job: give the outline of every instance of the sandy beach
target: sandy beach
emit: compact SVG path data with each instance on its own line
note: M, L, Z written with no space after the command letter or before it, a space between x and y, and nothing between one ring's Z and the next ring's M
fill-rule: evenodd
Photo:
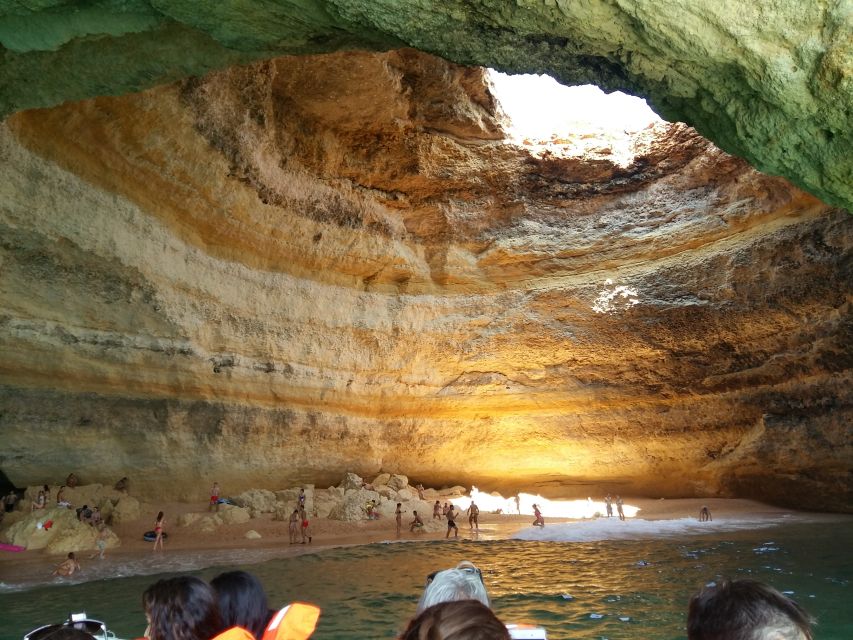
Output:
M309 553L334 547L385 542L409 542L444 539L444 532L409 533L407 525L412 516L405 514L403 533L397 537L393 518L352 522L318 519L312 521L313 539L311 544L289 544L287 522L274 521L269 513L241 524L223 525L213 532L203 532L191 527L179 527L174 524L180 515L192 512L207 513L206 505L195 503L161 503L143 502L143 517L138 521L114 527L114 531L121 539L121 546L107 551L106 559L89 558L90 553L78 552L82 570L70 579L51 578L50 573L63 557L39 551L0 552L0 581L8 590L50 583L75 583L121 576L191 570L231 564L249 564L272 558ZM739 518L758 519L777 519L786 515L807 520L837 519L845 516L799 512L741 499L664 499L626 498L624 503L640 508L635 520L666 520L697 519L700 508L707 504L717 522ZM480 513L480 534L472 533L464 516L458 519L460 539L489 540L510 538L531 526L532 515ZM152 553L152 543L142 540L142 534L152 528L158 510L165 511L168 537L164 552ZM574 522L567 518L548 518L547 524ZM252 529L261 535L260 539L246 539L246 533Z

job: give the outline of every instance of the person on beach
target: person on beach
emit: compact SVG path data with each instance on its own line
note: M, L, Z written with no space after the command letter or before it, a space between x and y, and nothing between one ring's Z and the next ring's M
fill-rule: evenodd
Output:
M130 492L129 491L129 480L127 477L123 477L114 484L114 490L126 493Z
M82 507L77 510L77 514L78 520L86 524L91 524L91 521L93 513L86 503Z
M442 516L446 518L450 506L448 502L445 502L442 508Z
M476 531L479 531L478 519L479 513L479 509L473 500L472 501L467 510L468 515L469 527L471 529L476 529Z
M220 488L218 482L214 482L210 490L209 511L219 511L219 504Z
M606 514L608 518L612 517L613 513L612 502L612 496L608 493L604 499L606 511Z
M52 573L52 575L65 577L70 576L76 571L80 570L81 568L77 560L74 552L69 552L66 559L56 567Z
M40 490L38 493L36 500L31 502L31 512L39 510L45 509L46 503L46 497L44 491Z
M99 527L98 535L95 543L97 551L90 556L90 560L97 556L101 560L105 559L105 552L109 535L109 529L102 522Z
M163 531L165 520L163 511L159 511L157 516L154 527L155 538L154 543L153 552L156 552L159 543L160 550L163 551Z
M303 508L304 508L306 499L305 491L304 488L300 488L300 489L297 500L298 504L298 507Z
M516 507L517 513L519 515L521 515L520 504L520 496L517 494L514 499Z
M471 599L445 602L431 606L410 621L407 627L398 638L398 640L422 640L426 638L433 640L510 640L510 635L507 628L488 607L477 601Z
M395 513L396 527L396 533L398 536L401 534L402 524L402 515L403 513L402 508L402 504L398 502L396 505Z
M291 514L289 520L289 530L290 544L294 544L297 542L297 538L299 531L301 521L298 508L295 508Z
M703 506L700 510L699 517L699 521L702 522L712 521L711 513L707 506Z
M424 486L420 483L419 483L416 488L418 495L419 500L424 500Z
M14 511L18 501L18 497L14 490L12 490L4 497L4 504L5 512L8 513Z
M447 527L446 538L448 538L452 528L454 531L454 537L458 537L458 527L455 522L456 514L454 505L451 503L448 509L446 514L447 520Z
M67 500L65 498L65 485L62 485L58 490L56 498L57 506L67 508L71 508L72 504Z
M795 602L768 585L752 580L743 579L739 580L724 580L717 584L712 583L704 588L689 601L687 628L688 640L722 640L745 639L788 640L812 640L811 628L814 622L810 615Z
M436 500L434 504L433 511L433 519L441 519L442 515L442 509L440 501Z
M410 525L410 532L414 532L417 529L422 529L424 526L423 520L422 520L417 511L413 511L413 519Z
M77 476L72 472L67 476L65 484L68 488L75 488L79 484L79 480Z
M306 512L304 507L300 507L299 511L299 515L301 522L301 526L302 544L305 544L307 538L308 543L311 543L312 539L309 520Z
M615 500L617 509L617 513L620 520L624 521L625 517L623 509L623 501L620 495L617 495Z
M532 526L537 526L544 527L545 525L543 516L537 504L533 504L534 513L535 519Z
M96 506L91 509L90 524L96 528L102 521L102 517L99 508Z

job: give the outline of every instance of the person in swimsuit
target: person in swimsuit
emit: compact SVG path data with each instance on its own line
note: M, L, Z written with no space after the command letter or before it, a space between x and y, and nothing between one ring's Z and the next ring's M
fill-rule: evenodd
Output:
M534 504L533 507L534 511L535 519L533 523L534 526L540 526L544 527L544 519L542 514L537 504Z
M450 504L446 514L447 520L447 527L446 538L448 538L450 533L451 529L453 529L455 533L454 537L458 537L458 528L455 522L456 513L455 512L455 508L453 504Z
M44 509L46 505L46 497L44 491L40 490L36 499L36 500L31 503L31 512L38 510Z
M467 511L469 518L469 529L476 529L476 531L479 531L478 518L479 513L479 509L476 504L472 501Z
M699 517L699 521L702 522L712 521L712 519L709 508L706 505L701 507Z
M105 552L107 544L107 539L109 536L109 529L102 522L99 527L99 532L96 541L96 547L97 551L90 556L90 560L97 556L101 559L105 559Z
M400 535L402 526L402 514L403 512L401 508L401 503L397 503L395 512L396 526L396 532L398 536Z
M210 490L210 494L209 511L213 511L215 509L218 513L219 509L219 502L220 488L218 482L214 482L212 487Z
M441 519L442 515L441 511L442 511L441 505L439 500L436 500L434 504L433 511L433 518L436 519Z
M297 541L297 536L299 532L300 522L300 517L298 509L294 509L289 519L289 530L290 544L295 544Z
M617 508L617 512L619 519L624 521L625 517L623 509L623 501L621 496L617 495L615 500Z
M73 505L68 501L66 500L64 495L65 485L64 485L59 488L56 496L57 506L69 508Z
M612 504L612 499L610 495L611 494L607 494L604 500L606 509L606 513L608 518L612 517L613 513Z
M302 544L305 544L306 538L309 544L312 540L311 533L309 526L310 525L307 514L304 508L300 507L299 512L299 516L301 520L301 526Z
M154 545L153 551L156 552L159 543L160 550L163 551L163 538L164 516L164 512L160 511L157 516L154 527L155 536Z
M74 552L69 552L66 560L59 564L53 572L52 575L57 576L71 576L75 571L80 570L80 566L77 560Z
M410 531L413 532L417 529L420 529L424 527L423 521L419 515L417 511L413 511L413 520L410 524Z

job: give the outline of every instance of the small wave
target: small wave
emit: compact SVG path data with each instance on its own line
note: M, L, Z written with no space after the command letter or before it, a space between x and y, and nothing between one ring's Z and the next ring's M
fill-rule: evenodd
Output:
M684 536L755 529L775 526L781 524L780 520L764 518L760 519L720 519L709 522L700 522L691 518L668 520L654 520L632 519L624 521L601 518L597 520L550 524L545 527L530 527L519 532L513 537L520 540L545 541L590 542L608 540L626 540Z

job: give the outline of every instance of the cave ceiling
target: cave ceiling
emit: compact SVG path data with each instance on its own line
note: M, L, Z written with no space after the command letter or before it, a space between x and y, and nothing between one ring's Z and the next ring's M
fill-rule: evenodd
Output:
M429 485L460 483L564 495L606 490L647 495L735 495L830 510L853 510L851 411L851 228L850 25L841 3L739 3L639 2L396 3L388 2L0 2L0 111L7 116L0 127L0 428L4 436L0 468L19 485L75 470L94 481L146 476L159 493L190 498L200 476L231 485L279 488L301 482L333 483L344 472L403 472ZM568 84L587 82L642 95L669 121L630 135L633 161L621 166L605 141L582 156L508 144L501 113L481 67L517 72L548 72Z

